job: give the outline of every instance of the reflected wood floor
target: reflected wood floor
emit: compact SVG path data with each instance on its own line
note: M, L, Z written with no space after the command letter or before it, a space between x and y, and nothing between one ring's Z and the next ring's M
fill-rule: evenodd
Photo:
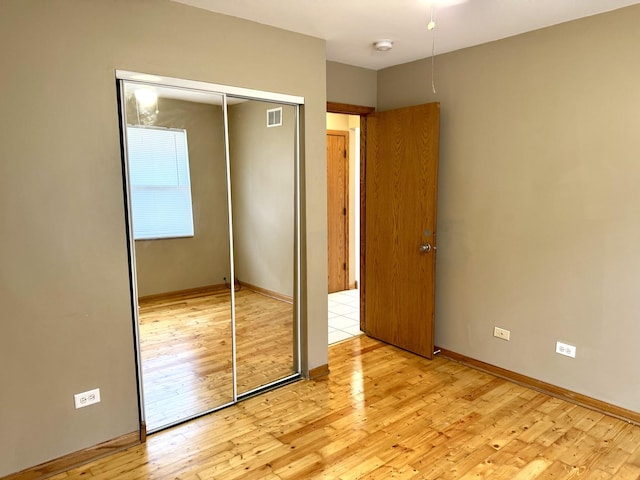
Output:
M322 379L291 384L182 425L150 436L147 443L57 476L55 480L88 479L321 479L519 479L638 479L640 475L640 428L604 415L528 389L440 357L430 361L361 335L329 347L330 375Z
M151 430L231 402L233 395L230 291L223 289L209 293L172 294L140 301L140 336L147 428ZM293 373L293 310L291 304L245 289L236 292L237 378L239 394Z

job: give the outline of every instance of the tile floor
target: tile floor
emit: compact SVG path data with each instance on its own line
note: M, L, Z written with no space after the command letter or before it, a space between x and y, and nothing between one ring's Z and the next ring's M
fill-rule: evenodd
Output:
M328 343L331 344L362 334L359 327L359 289L350 290L332 293L328 295Z

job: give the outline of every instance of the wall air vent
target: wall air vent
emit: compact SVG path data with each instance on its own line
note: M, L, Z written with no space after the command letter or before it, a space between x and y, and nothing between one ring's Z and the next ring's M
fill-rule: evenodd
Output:
M267 127L277 127L282 125L282 107L271 109L267 109Z

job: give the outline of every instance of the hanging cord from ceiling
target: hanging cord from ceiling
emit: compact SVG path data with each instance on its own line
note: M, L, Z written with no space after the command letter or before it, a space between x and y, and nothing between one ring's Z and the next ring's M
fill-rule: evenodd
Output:
M432 40L431 63L431 84L433 93L436 94L435 81L434 77L435 71L435 54L436 36L435 27L436 29L435 16L435 2L433 2L431 6L431 16L430 21L427 26L428 30L432 32Z

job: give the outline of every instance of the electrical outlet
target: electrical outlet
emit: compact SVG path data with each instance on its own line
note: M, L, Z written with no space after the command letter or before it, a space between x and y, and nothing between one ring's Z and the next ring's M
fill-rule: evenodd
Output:
M97 388L92 390L80 393L74 395L75 408L77 409L91 405L97 403L101 402L100 396L100 392L99 388Z
M494 326L494 337L501 338L501 339L509 341L510 339L510 331L496 326L495 328Z
M563 343L558 341L556 344L556 353L570 357L575 358L576 356L576 346L571 345Z

